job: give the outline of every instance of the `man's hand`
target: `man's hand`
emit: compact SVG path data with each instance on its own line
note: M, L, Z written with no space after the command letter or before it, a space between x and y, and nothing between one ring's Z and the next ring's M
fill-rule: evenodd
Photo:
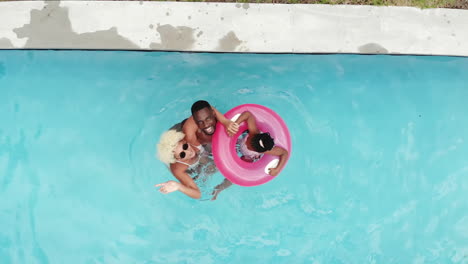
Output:
M226 127L227 133L229 136L233 136L234 135L238 132L239 128L239 124L235 123L237 122L229 121L228 125Z
M155 187L160 187L159 192L163 193L164 194L170 193L175 191L179 190L181 184L175 181L168 181L163 183L157 184L156 183Z

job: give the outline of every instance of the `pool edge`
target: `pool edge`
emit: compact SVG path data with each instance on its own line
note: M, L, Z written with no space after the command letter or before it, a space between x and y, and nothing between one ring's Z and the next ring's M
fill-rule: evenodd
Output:
M104 50L173 51L236 53L302 53L326 54L330 53L357 54L426 55L468 56L468 35L468 31L464 30L468 25L468 10L442 9L423 9L408 7L384 7L337 5L294 5L272 4L207 3L122 1L22 1L20 2L0 2L0 49L59 49Z

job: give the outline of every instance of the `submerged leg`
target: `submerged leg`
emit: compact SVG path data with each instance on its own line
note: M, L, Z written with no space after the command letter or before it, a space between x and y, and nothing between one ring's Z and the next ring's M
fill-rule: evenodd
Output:
M223 182L215 187L213 192L212 193L213 196L211 200L216 200L220 192L230 187L233 184L229 180L225 178Z

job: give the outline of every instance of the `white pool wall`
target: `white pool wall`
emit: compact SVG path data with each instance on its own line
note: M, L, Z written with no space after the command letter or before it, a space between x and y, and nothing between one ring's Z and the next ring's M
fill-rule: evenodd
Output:
M336 5L208 3L126 1L1 1L0 5L0 49L102 49L191 51L200 52L302 53L336 53L441 55L468 56L468 10L442 9L422 9L410 7L391 7Z

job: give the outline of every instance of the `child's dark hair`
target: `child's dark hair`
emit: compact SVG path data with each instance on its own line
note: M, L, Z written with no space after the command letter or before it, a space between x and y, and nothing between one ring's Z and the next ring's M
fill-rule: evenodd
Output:
M202 100L199 100L192 105L191 110L192 115L200 110L205 108L207 107L211 109L211 105L206 101Z
M252 147L256 152L263 153L263 152L271 150L274 146L274 140L270 135L269 133L259 133L261 134L257 134L252 138L251 143Z

